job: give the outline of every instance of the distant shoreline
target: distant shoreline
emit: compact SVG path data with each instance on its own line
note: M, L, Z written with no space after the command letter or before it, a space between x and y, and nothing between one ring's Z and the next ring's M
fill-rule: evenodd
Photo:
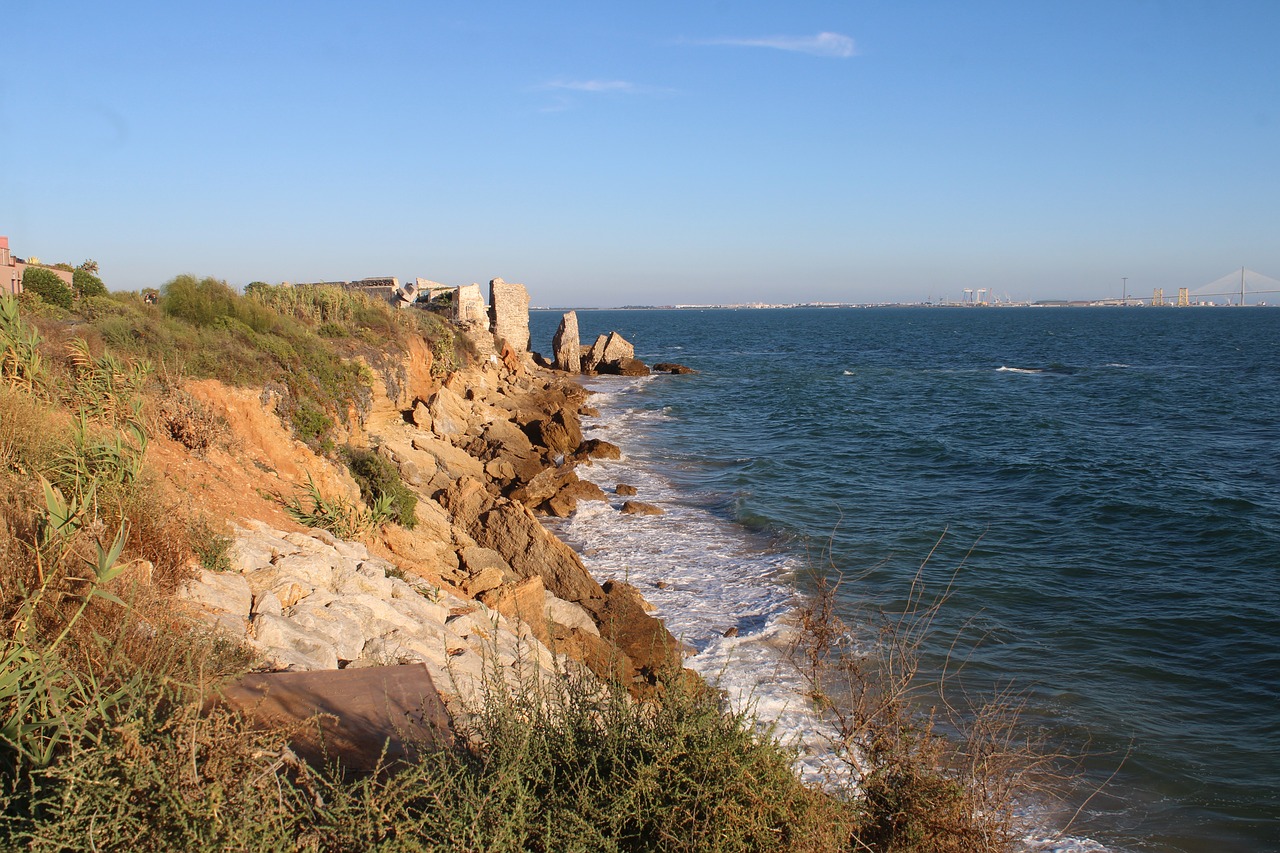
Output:
M1143 299L1129 298L1128 305L1117 299L1091 300L1043 300L1032 302L971 303L949 302L812 303L769 304L759 303L688 305L631 305L604 307L532 306L531 311L561 312L574 311L643 311L666 310L694 311L707 310L851 309L900 308L938 309L956 308L966 310L1024 308L1038 309L1075 308L1272 308L1280 306L1263 303L1242 306L1210 303L1194 303L1179 306L1170 302L1152 306L1150 298Z

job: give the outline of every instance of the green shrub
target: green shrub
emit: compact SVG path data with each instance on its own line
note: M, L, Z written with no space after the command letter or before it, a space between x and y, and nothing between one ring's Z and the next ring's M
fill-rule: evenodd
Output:
M40 267L30 266L24 270L22 282L23 290L37 295L47 303L69 311L73 305L73 294L71 288L52 270Z
M257 332L271 331L277 323L273 312L250 300L243 299L225 282L209 277L198 280L192 275L181 275L167 283L161 290L160 304L165 313L184 320L196 326L211 326L220 318L233 318Z
M343 451L349 468L360 489L362 498L371 508L381 500L389 500L393 521L408 529L413 529L417 522L415 511L418 497L403 483L398 469L390 462L375 452L349 446Z
M299 440L322 452L327 452L333 448L332 440L327 437L334 425L333 420L323 412L307 401L302 401L290 412L289 419Z
M30 772L30 784L0 793L9 842L31 850L219 850L556 851L833 851L850 849L848 809L800 783L790 766L790 755L754 729L749 719L724 713L714 693L673 686L662 705L634 704L624 693L566 676L495 693L471 729L475 746L426 752L419 761L390 772L351 777L302 765L285 748L284 735L257 732L225 709L203 714L174 689L134 688L92 744L80 742L57 762Z
M108 291L101 279L89 271L81 267L74 268L72 287L77 298L82 299L89 297L98 297L105 296Z
M216 531L206 519L201 518L189 525L189 535L191 546L202 567L213 572L221 572L230 571L232 567L230 553L233 541L230 537Z

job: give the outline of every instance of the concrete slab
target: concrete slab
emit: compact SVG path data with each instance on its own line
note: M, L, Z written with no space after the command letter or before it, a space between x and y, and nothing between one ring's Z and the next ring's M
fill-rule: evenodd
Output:
M305 761L317 765L336 760L348 771L369 772L379 769L379 760L386 751L381 770L394 763L416 760L421 751L449 747L455 742L447 712L425 665L419 664L301 672L251 673L223 690L222 700L264 727L289 727L320 715L319 726L307 726L291 739L291 746Z

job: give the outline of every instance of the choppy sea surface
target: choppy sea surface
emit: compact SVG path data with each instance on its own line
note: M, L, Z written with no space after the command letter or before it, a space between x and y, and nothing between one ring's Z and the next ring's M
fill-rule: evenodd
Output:
M952 587L925 652L925 669L940 672L957 635L983 639L965 658L965 689L1012 688L1026 698L1023 725L1047 735L1053 747L1083 755L1080 788L1035 817L1040 849L1238 853L1280 850L1280 309L895 309L578 311L584 343L615 329L631 340L645 362L676 361L700 371L695 376L589 380L601 418L589 420L592 434L623 446L625 458L580 471L608 491L623 481L668 512L657 517L621 516L613 505L586 503L558 528L599 578L620 577L638 585L675 634L697 651L689 664L747 699L813 753L822 733L795 693L800 683L785 664L786 616L817 572L844 576L838 595L850 615L863 605L899 609L924 558L930 592ZM533 348L549 354L559 312L533 312Z

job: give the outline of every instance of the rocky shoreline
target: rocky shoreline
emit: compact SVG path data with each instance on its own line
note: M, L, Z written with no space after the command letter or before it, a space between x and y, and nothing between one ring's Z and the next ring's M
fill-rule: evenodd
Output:
M421 363L400 366L413 375L386 382L388 395L352 436L392 464L418 498L412 530L389 524L369 543L341 541L325 530L286 530L258 519L235 523L229 572L203 571L179 593L195 617L253 648L267 671L321 671L422 662L455 719L479 706L487 677L499 670L508 682L577 667L622 684L636 697L651 696L668 674L679 671L685 651L634 587L617 579L592 577L577 554L543 525L539 516L567 517L581 501L608 500L598 485L579 478L576 468L621 455L618 446L583 435L582 419L596 414L573 372L647 374L630 344L615 333L578 354L566 344L565 325L577 332L570 314L557 337L557 370L534 354L506 343L513 337L527 342L527 311L524 336L472 327L468 332L482 358L434 383L423 378ZM661 508L629 499L620 512L653 514Z

